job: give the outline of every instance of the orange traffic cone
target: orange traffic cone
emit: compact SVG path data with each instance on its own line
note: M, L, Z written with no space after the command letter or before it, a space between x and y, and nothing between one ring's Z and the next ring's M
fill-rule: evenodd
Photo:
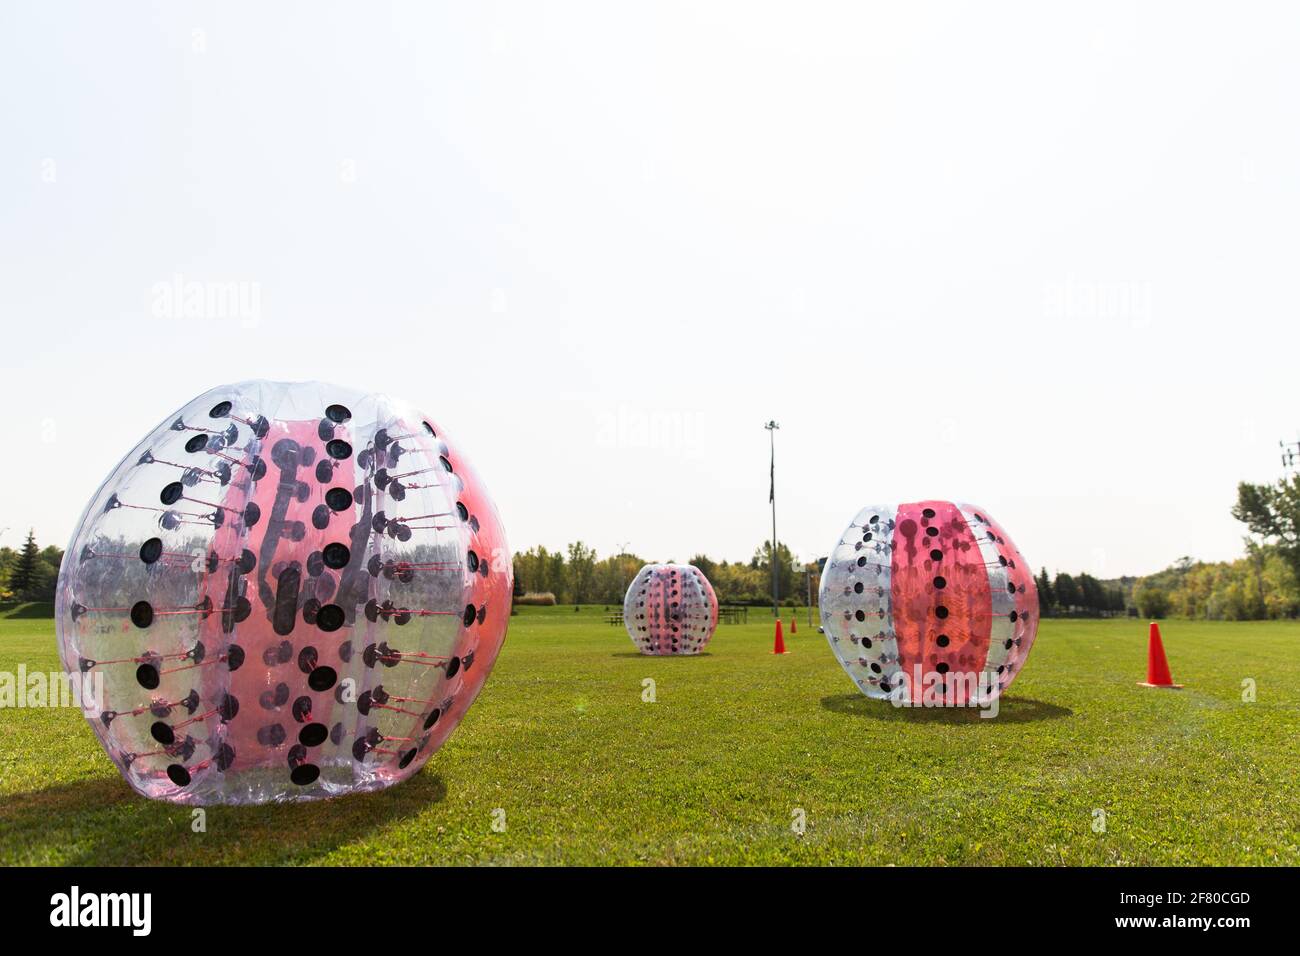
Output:
M782 624L781 620L777 618L775 623L774 654L784 654L788 653L786 650L783 637Z
M792 615L790 627L790 631L793 636L796 632L797 634L796 618Z
M1154 621L1150 623L1149 636L1147 679L1145 682L1138 682L1139 686L1179 689L1184 685L1173 683L1166 657L1158 624Z

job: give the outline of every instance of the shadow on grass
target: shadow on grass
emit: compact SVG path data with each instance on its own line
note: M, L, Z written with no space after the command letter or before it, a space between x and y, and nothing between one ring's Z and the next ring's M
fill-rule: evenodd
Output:
M684 659L708 657L713 656L711 652L705 651L697 654L689 655L684 654L652 655L643 654L639 652L634 651L632 652L617 652L610 655L611 657L622 658L632 658L656 660L673 659Z
M337 848L362 839L403 819L414 817L445 798L447 788L438 773L424 772L386 790L320 801L252 806L206 806L206 832L193 832L194 808L153 801L138 795L119 777L94 779L6 797L0 803L0 858L7 863L44 863L46 850L54 850L63 865L269 865L312 862Z
M899 721L911 723L970 724L1024 723L1063 718L1073 716L1073 711L1067 707L1022 697L1004 696L998 702L998 711L996 717L982 717L983 709L976 707L897 707L887 701L874 700L857 693L822 697L821 706L829 711L887 721Z

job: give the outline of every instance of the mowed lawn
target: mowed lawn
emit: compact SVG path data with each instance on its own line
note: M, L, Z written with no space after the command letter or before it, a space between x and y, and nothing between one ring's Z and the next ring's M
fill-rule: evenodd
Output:
M721 626L705 657L672 659L642 658L599 608L526 609L512 620L509 637L485 690L453 737L416 778L384 792L311 804L207 809L206 833L191 832L191 809L144 800L128 790L76 710L0 710L0 864L1294 864L1300 861L1300 624L1165 622L1164 637L1180 692L1138 688L1145 666L1145 621L1046 621L1027 665L994 720L974 712L901 710L860 697L803 614L788 656L772 656L770 616L754 610L747 625ZM0 620L0 670L57 668L53 622ZM1243 702L1243 680L1255 681L1257 701ZM643 701L645 679L654 680L655 702Z

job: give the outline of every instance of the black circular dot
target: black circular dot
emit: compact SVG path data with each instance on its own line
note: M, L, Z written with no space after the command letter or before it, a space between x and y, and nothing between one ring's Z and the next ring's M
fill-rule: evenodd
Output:
M221 699L218 705L218 712L223 722L228 722L234 719L238 713L240 705L238 699L233 695L226 693ZM285 692L284 696L287 700L287 687L284 687ZM277 701L277 703L282 703L282 701ZM277 693L277 697L281 696Z
M332 404L326 408L325 414L328 419L333 422L339 424L345 423L351 419L351 412L347 407L340 404Z
M145 628L149 627L153 620L154 614L152 607L148 602L142 600L133 605L130 612L130 618L133 624L139 628Z
M938 605L935 610L936 618L945 619L948 615L949 611L944 605Z
M867 561L866 556L860 556L857 560L857 566L862 567L866 565Z
M862 582L856 582L853 589L855 593L861 594L864 590L864 586Z
M332 458L339 460L343 460L351 457L352 453L352 447L348 442L341 439L333 439L326 444L325 449L327 454Z
M949 670L949 665L945 662L941 662L936 665L936 671L941 674L946 674Z
M167 506L171 506L181 499L184 490L181 482L177 481L170 483L163 488L160 494L161 503Z
M942 589L946 587L946 579L942 576L936 576L933 580L933 584L936 589Z
M179 764L172 764L167 767L166 773L170 780L179 787L186 787L191 781L191 776L185 767Z
M935 549L930 552L930 558L934 561L938 561L942 560L943 556L942 550Z
M325 495L325 502L332 511L339 512L353 506L354 500L352 493L345 488L339 487L329 488Z
M160 683L160 675L157 667L152 664L146 663L141 665L137 668L136 675L137 682L144 688L151 690L156 689Z
M321 666L314 669L308 677L308 684L311 689L320 692L326 691L333 687L337 680L337 672L330 666Z
M865 620L865 614L863 610L860 609L855 612L855 617L857 621L861 622Z
M302 764L291 769L290 778L293 783L300 786L306 786L316 781L320 775L320 770L318 766L311 764Z
M196 453L205 449L208 441L207 435L203 433L197 433L188 439L184 447L188 453Z
M316 614L316 625L321 631L330 632L337 630L343 625L345 616L342 608L335 604L329 604L321 607Z
M467 563L471 572L477 572L479 565L479 559L475 551L471 549L467 553Z
M440 709L435 708L424 721L423 728L426 730L430 729L437 721L441 714Z
M931 508L924 508L922 514L923 518L928 520L934 518L936 514L935 510Z
M1014 623L1018 618L1018 612L1014 610L1009 613L1009 620Z
M403 754L398 764L399 768L403 769L409 765L414 759L417 754L417 748L411 748Z
M158 742L164 745L171 745L175 740L175 735L173 729L166 723L162 721L155 721L150 728L151 737Z
M244 661L245 655L243 648L237 645L232 645L229 649L226 656L227 660L227 664L230 671L238 670Z
M1014 594L1016 591L1016 586L1013 582L1009 582L1007 588L1008 592Z
M322 558L324 563L327 567L338 570L346 567L350 559L350 551L347 545L337 542L333 542L325 546L322 551Z
M299 734L299 742L308 747L318 746L326 740L328 736L328 729L323 723L310 723L303 727Z
M161 557L163 546L160 538L154 537L145 541L141 547L139 553L141 560L146 564L151 564L157 561Z
M948 635L944 634L940 634L936 639L937 646L946 647L950 644L950 639Z
M473 605L467 605L462 618L464 626L471 626L474 622L476 614Z
M228 415L233 407L231 401L223 401L212 407L209 413L210 417L215 418L222 418Z

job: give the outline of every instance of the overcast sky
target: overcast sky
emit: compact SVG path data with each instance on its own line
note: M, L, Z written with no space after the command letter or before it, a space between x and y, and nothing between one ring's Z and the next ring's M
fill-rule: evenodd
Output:
M1279 476L1279 439L1296 440L1300 223L1300 8L1287 4L577 3L25 3L0 7L0 310L6 461L0 475L0 544L16 546L30 525L43 543L65 544L84 505L113 465L165 415L208 387L245 378L316 379L407 397L439 420L489 484L515 550L583 539L605 555L625 544L646 558L746 557L769 535L767 419L777 419L778 534L802 558L825 554L862 505L934 497L977 502L1000 520L1032 564L1108 576L1155 571L1184 554L1219 560L1240 554L1243 528L1229 516L1237 482ZM195 311L169 290L201 290Z

